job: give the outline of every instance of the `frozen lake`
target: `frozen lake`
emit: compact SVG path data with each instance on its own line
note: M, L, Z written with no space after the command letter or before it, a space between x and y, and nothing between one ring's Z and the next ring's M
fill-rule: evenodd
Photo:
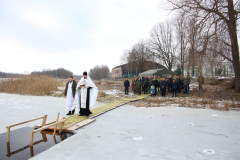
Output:
M78 133L73 136L32 158L33 160L64 159L95 159L99 160L116 159L129 159L133 160L144 159L171 159L176 160L183 159L214 159L231 160L240 159L240 111L221 111L205 109L195 109L170 106L150 108L140 107L136 107L129 105L125 105L97 117L96 121L76 131ZM63 117L66 113L65 108L65 98L49 97L23 96L11 94L0 94L0 101L1 113L0 117L2 124L0 128L1 133L6 132L5 126L11 124L48 114L48 119L54 119L59 111ZM95 108L104 104L102 103L96 103ZM36 123L27 125L31 126Z

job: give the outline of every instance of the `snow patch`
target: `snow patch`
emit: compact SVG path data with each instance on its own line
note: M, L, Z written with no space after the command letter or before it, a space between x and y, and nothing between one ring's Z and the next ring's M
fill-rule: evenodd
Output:
M211 149L207 149L203 150L204 153L208 155L212 155L215 154L215 151Z
M141 137L133 137L133 140L138 141L140 141L144 139Z
M119 91L120 90L113 89L111 90L104 91L106 94L113 95L120 93L124 93Z
M65 87L58 87L59 90L65 90Z

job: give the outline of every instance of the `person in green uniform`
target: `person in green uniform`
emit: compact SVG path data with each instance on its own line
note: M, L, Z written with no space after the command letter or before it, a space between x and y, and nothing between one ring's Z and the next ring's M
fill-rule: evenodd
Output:
M172 79L176 81L177 77L175 74Z
M200 74L198 78L199 86L199 90L203 89L202 88L202 84L204 84L204 77Z
M159 84L157 88L157 91L160 92L161 90L160 84L161 78L159 75L157 79L159 83Z
M152 78L153 77L149 76L149 89L150 91L150 87L152 86Z
M189 75L189 71L187 74L187 79L189 80L189 84L191 81L191 76Z
M133 82L133 88L134 94L137 94L137 78L136 76Z
M141 78L140 76L137 82L137 86L138 90L137 88L138 92L138 95L141 95L142 88L143 84Z
M181 75L180 74L180 78L183 82L184 79L185 78Z

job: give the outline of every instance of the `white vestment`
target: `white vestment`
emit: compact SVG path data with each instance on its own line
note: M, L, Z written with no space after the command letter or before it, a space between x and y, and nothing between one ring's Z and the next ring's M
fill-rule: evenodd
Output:
M86 108L86 102L88 97L87 96L87 90L90 86L91 87L89 95L89 107L91 107L96 101L98 93L98 89L94 83L88 75L86 80L85 78L84 80L84 77L81 78L77 85L76 92L76 97L75 102L77 106L79 109L82 108ZM85 85L85 87L83 87L79 88L80 85Z
M73 82L69 83L71 82L68 83L68 88L66 98L66 107L67 105L66 109L67 111L71 111L75 109L74 105L73 107L74 101L76 99L74 99L72 91L72 86Z

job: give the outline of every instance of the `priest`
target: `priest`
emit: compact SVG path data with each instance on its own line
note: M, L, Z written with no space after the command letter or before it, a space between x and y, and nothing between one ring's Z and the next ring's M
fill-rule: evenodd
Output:
M86 70L83 74L83 76L80 80L77 85L76 96L77 107L81 110L79 111L80 115L78 116L89 116L89 114L92 114L89 108L96 102L98 91L98 89L94 83L89 76L88 77Z

